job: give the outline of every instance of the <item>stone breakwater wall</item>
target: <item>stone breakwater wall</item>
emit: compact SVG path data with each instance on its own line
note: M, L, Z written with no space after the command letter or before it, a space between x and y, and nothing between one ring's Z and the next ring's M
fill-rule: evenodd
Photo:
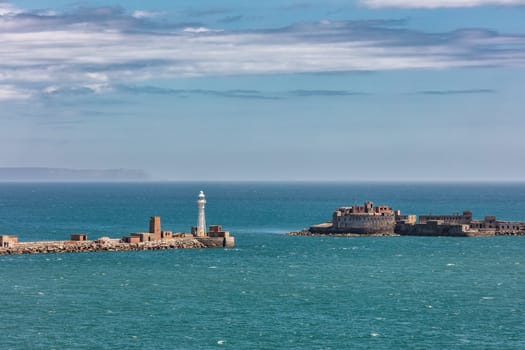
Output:
M135 243L127 243L117 239L111 239L92 241L52 241L30 242L22 242L6 248L0 248L0 255L19 254L36 254L59 253L95 252L104 251L129 251L152 250L182 249L195 248L209 248L234 247L234 241L226 242L225 238L219 237L191 237L189 238L177 238L155 241Z
M372 237L395 236L399 236L398 234L392 233L361 233L339 232L330 232L329 230L321 232L312 232L308 230L289 232L288 235L295 236L320 236L343 237Z
M367 237L390 236L408 236L447 237L482 237L505 236L525 236L525 232L501 232L493 230L482 230L478 231L474 230L467 231L455 230L445 230L441 229L436 231L425 229L412 229L414 230L401 231L391 234L368 234L350 233L328 232L321 233L317 232L312 232L308 230L289 232L288 235L295 236L309 236L350 237Z

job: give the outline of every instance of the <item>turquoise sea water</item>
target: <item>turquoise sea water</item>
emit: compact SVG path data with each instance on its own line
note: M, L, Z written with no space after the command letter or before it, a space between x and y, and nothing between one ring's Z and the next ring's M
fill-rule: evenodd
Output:
M236 236L237 248L228 250L220 249L37 255L0 257L0 349L281 349L525 349L525 237L462 238L391 237L335 238L286 236L282 233L327 220L336 207L370 200L398 208L407 213L446 213L472 209L475 217L493 214L503 219L525 220L525 184L331 184L167 183L162 184L0 184L0 233L19 234L20 240L65 239L72 232L86 232L92 237L104 236L119 237L132 231L146 230L150 215L161 215L164 229L186 230L196 222L196 195L202 188L207 194L207 222L222 224Z

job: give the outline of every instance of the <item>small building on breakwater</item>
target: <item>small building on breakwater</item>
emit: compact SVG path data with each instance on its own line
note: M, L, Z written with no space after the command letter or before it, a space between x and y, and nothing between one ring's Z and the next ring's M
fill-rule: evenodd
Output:
M201 190L198 202L199 213L197 226L192 228L190 233L162 230L160 216L154 216L150 218L148 232L135 232L121 238L102 237L90 241L86 233L72 233L69 240L53 241L19 242L17 236L0 235L0 255L11 254L63 253L74 252L117 251L154 250L191 248L217 248L222 247L231 248L235 246L235 238L231 236L229 231L224 231L221 225L210 225L209 230L204 227L204 194Z
M525 235L525 222L505 221L497 220L495 216L487 216L482 220L473 220L472 211L466 209L462 214L426 215L420 215L419 219L414 215L402 215L400 211L384 205L374 206L372 202L368 201L362 206L340 207L332 214L332 220L321 224L313 225L308 229L288 233L292 235L333 235L356 236L390 236L395 235L418 236L486 236L509 235Z

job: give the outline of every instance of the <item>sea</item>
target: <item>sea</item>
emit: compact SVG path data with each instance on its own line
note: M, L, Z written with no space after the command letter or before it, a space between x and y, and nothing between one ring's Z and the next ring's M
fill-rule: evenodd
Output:
M370 200L377 204L389 205L407 214L450 213L472 210L475 219L494 214L500 219L525 220L525 183L214 183L177 182L169 183L0 183L0 234L18 235L21 241L68 239L70 233L87 233L90 239L105 236L117 238L133 232L148 230L149 216L161 216L163 230L188 231L197 221L197 195L201 189L207 194L206 217L208 224L220 224L236 237L236 247L232 249L196 249L130 252L109 252L0 256L0 349L403 349L525 349L525 236L471 238L431 237L319 237L287 236L288 232L329 220L334 209Z

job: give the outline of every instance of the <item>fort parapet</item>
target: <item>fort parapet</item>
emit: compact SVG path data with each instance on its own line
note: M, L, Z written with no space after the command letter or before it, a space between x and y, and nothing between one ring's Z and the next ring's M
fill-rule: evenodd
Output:
M308 230L311 234L353 235L395 235L394 231L396 223L396 212L390 207L382 205L376 207L372 202L368 201L361 206L356 205L348 207L341 207L335 210L332 216L332 221L316 225L312 225Z

